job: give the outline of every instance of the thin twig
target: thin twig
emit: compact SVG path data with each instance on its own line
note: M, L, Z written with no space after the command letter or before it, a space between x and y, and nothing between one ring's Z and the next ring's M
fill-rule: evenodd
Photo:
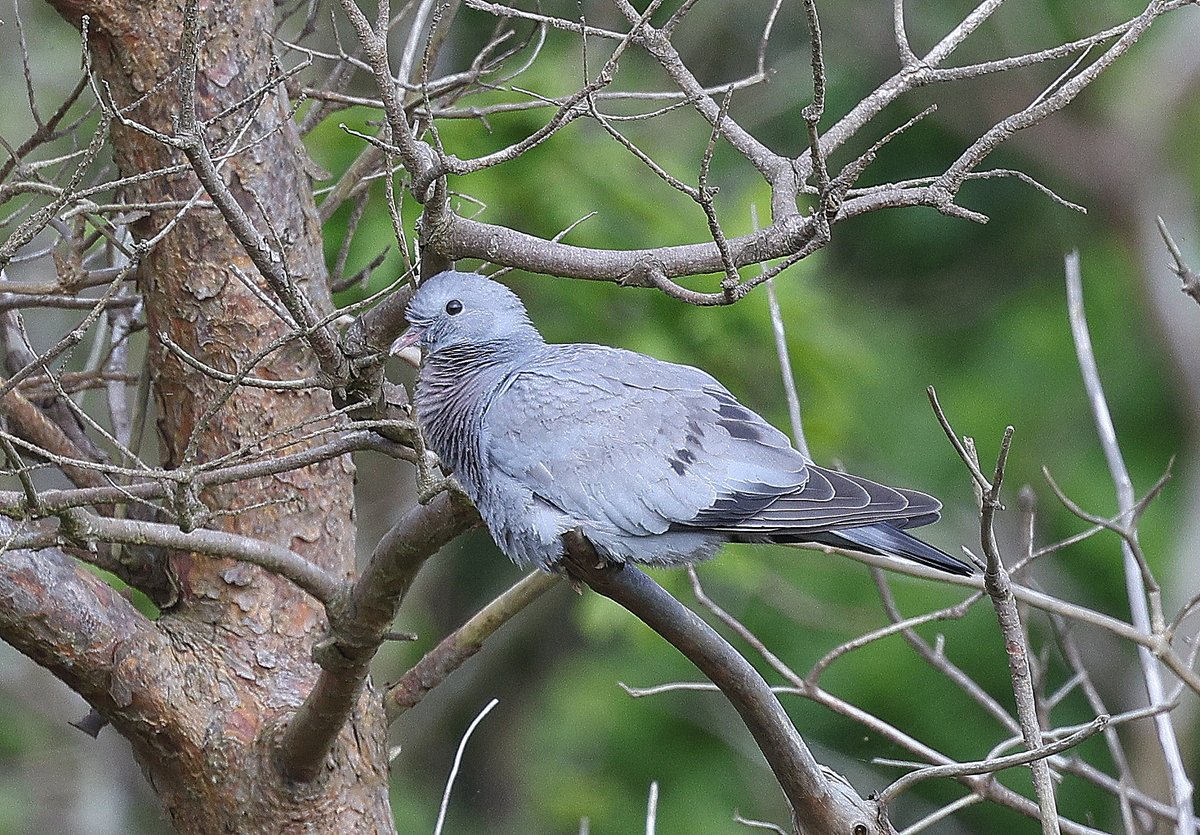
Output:
M765 830L776 833L779 835L787 835L784 829L773 823L747 818L735 812L734 818L734 822L752 828Z
M480 712L469 725L459 743L447 781L439 809L439 813L435 826L434 835L441 835L447 812L451 792L461 764L466 745L476 728L498 703L498 699L493 698Z
M980 761L922 768L901 777L879 794L878 801L881 805L886 805L917 783L927 779L992 773L1005 769L1038 761L1072 748L1106 727L1110 718L1106 715L1100 715L1084 728L1062 739L1042 745L1034 749L1002 757L995 757Z
M980 493L980 538L986 561L984 586L993 603L1006 651L1019 724L1027 749L1034 750L1043 744L1030 667L1028 643L1017 606L1012 583L1001 558L994 531L994 515L1001 508L1000 493L1014 429L1010 425L1004 432L993 476ZM1060 828L1052 779L1047 762L1036 759L1031 766L1043 833L1047 835L1058 835ZM934 391L930 386L929 395L940 422L971 473L981 475L971 438L961 443L940 407Z
M1175 263L1170 269L1180 278L1182 284L1181 291L1200 304L1200 274L1191 268L1186 261L1180 248L1170 233L1162 216L1157 216L1156 220L1157 226L1165 244Z
M1079 364L1101 444L1117 494L1118 509L1124 514L1133 512L1135 503L1132 483L1121 452L1101 382L1088 328L1083 303L1082 276L1078 252L1066 255L1065 264L1069 316ZM1155 715L1153 720L1166 767L1173 804L1177 811L1176 824L1181 835L1194 835L1197 831L1192 809L1193 786L1187 772L1174 727L1168 714ZM1148 633L1152 633L1151 605L1148 601L1141 568L1128 541L1122 541L1122 551L1127 594L1133 627ZM1138 646L1137 653L1150 706L1159 705L1167 700L1160 669L1153 653L1143 646ZM1152 604L1156 610L1160 604L1157 600Z
M951 425L942 408L933 386L927 386L927 395L940 425L961 459L968 469L975 483L980 490L988 490L991 485L988 479L983 474L973 456L971 456Z
M766 281L766 290L774 338L792 429L792 440L797 450L806 458L812 460L803 428L799 401L787 343L783 318L777 296L774 280Z
M836 212L836 206L825 206L829 194L830 178L827 170L825 156L822 152L819 130L819 123L824 114L825 100L825 73L822 38L817 9L815 0L802 0L810 37L810 59L813 82L813 100L802 109L801 114L805 123L808 137L810 158L817 182L817 187L822 201L817 211L827 215L831 212Z
M658 809L658 805L659 785L657 781L652 781L649 790L645 823L645 835L655 835Z

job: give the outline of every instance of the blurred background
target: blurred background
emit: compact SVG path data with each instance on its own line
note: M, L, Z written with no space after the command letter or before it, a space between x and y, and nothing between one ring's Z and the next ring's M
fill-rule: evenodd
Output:
M1200 478L1196 431L1200 402L1200 307L1182 295L1153 222L1161 215L1196 268L1200 186L1200 8L1184 8L1161 19L1122 60L1064 112L1006 142L984 167L1019 168L1088 211L1082 216L1013 178L968 182L958 202L991 218L981 226L921 208L882 212L838 224L828 247L783 273L777 284L808 442L817 461L941 496L947 509L927 538L947 550L978 549L977 505L969 479L930 411L924 388L933 384L958 432L975 437L987 471L1005 425L1015 426L1001 544L1010 562L1018 556L1015 491L1029 484L1038 498L1037 543L1055 542L1087 527L1056 502L1041 473L1042 467L1086 510L1110 517L1117 504L1080 381L1066 316L1063 254L1079 249L1092 336L1118 435L1139 496L1173 464L1173 479L1143 518L1140 537L1171 614L1200 588ZM448 682L395 724L394 800L399 832L431 832L456 745L470 720L495 696L500 703L472 736L448 811L448 832L642 832L651 781L659 783L658 832L737 832L734 812L786 825L783 798L733 709L716 693L678 691L634 700L619 687L699 680L689 663L626 612L590 592L579 597L564 585L528 607ZM161 833L168 829L123 740L107 729L95 742L66 724L87 712L84 703L26 659L0 644L0 833ZM642 247L707 240L704 214L583 119L513 163L451 183L477 205L478 218L548 237L573 226L565 241L593 247ZM548 340L613 344L704 368L782 429L789 426L766 297L762 291L729 308L692 308L651 291L513 273L507 276ZM868 569L847 560L786 548L730 547L699 572L708 592L801 674L829 648L887 622ZM982 759L1007 733L896 637L840 661L821 680L831 691L957 759ZM864 176L863 185L938 174L991 125L1035 98L1070 61L917 91L891 107L833 161L843 161L935 100L939 111L887 146ZM396 623L421 639L387 647L378 660L376 682L392 681L442 637L521 576L482 533L458 541L427 565ZM770 81L735 94L729 112L773 149L795 155L807 145L800 110L811 94L807 33L798 3L782 8L766 58ZM829 84L826 125L897 70L890 2L821 5ZM1013 0L959 50L955 65L1050 47L1120 22L1142 11L1137 3ZM770 4L700 3L674 41L702 82L715 85L750 75ZM909 756L861 725L794 696L783 699L818 759L845 773L862 793L883 788L902 772L870 761ZM1034 574L1042 589L1127 620L1119 540L1102 534L1041 560ZM38 103L50 109L78 80L79 35L44 5L27 1L0 12L23 16ZM1006 706L1012 703L1004 652L990 608L976 607L964 620L919 629L930 642L944 632L946 654ZM686 107L651 121L622 123L622 130L673 174L693 183L709 132ZM359 540L366 552L413 499L413 474L392 462L361 456ZM726 234L745 234L768 213L767 191L754 171L728 147L717 147L712 177ZM539 128L548 112L526 109L480 121L448 118L437 125L447 150L465 159L500 148ZM1076 635L1111 711L1145 704L1132 650L1082 630ZM338 296L348 304L387 284L401 268L379 186L349 248L348 273L389 245L393 251L369 281ZM9 19L0 31L0 135L15 146L31 131L17 31ZM578 89L583 72L576 38L552 31L538 59L513 85L551 97ZM374 110L350 107L328 117L307 136L312 158L336 178L363 147L338 124L373 133ZM1113 799L1069 777L1058 789L1062 814L1106 830L1120 826ZM972 4L938 0L908 10L909 37L918 56L960 21ZM493 28L492 17L464 8L441 60L443 73L468 65ZM991 806L965 810L933 831L951 833L1039 832L1035 822ZM1160 756L1144 721L1121 730L1142 788L1163 797ZM899 577L891 585L906 616L959 601L962 592ZM895 818L910 821L963 794L953 783L928 781L897 804ZM1068 678L1043 616L1026 613L1052 691ZM633 51L620 64L620 89L669 88L658 66ZM1174 713L1193 779L1199 771L1195 699ZM1089 721L1093 714L1077 692L1055 707L1055 725ZM330 264L341 248L349 205L325 225ZM685 575L656 571L656 578L692 606ZM584 3L589 24L618 25L609 5ZM1095 737L1080 755L1108 769L1105 744ZM1027 791L1028 772L1015 768L1000 781ZM411 383L413 371L397 366L392 379ZM300 60L280 42L285 65Z

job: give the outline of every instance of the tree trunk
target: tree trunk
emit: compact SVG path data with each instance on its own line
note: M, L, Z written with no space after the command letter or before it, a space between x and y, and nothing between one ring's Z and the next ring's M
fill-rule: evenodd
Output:
M110 689L123 697L93 702L133 744L135 754L180 832L380 832L393 830L387 794L386 727L378 702L368 687L319 780L298 787L285 784L271 752L281 724L310 690L318 671L309 654L327 627L322 607L287 581L247 564L186 553L164 556L179 595L163 604L154 651L139 643L117 643ZM138 277L146 299L151 345L149 352L164 464L181 470L264 444L273 448L330 423L332 404L325 390L280 391L227 385L181 361L160 337L161 333L201 363L231 374L245 369L257 353L292 330L237 277L262 285L258 272L213 207L193 207L142 260ZM202 122L243 103L207 127L206 137L232 193L286 262L290 274L321 315L331 309L319 229L302 146L278 87L270 84L274 6L269 0L216 0L201 5L201 47L196 88L197 118ZM198 492L182 486L166 520L214 527L287 546L339 577L354 569L353 467L347 456L284 474ZM108 85L115 105L138 123L170 136L180 100L177 73L183 6L115 0L53 0L56 8L79 27L85 14L96 73ZM113 122L112 146L123 176L187 163L182 154L134 127ZM317 366L302 342L292 338L254 366L253 377L295 379L313 376ZM127 188L129 202L188 201L200 184L187 168L178 173L148 178ZM176 211L154 209L135 226L141 240L155 237L175 218Z

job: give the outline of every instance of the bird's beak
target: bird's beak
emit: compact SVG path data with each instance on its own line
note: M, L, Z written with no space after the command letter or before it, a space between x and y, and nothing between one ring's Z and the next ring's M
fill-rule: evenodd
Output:
M394 341L389 350L389 355L396 356L406 349L417 343L423 333L423 329L411 324L408 329L398 338Z

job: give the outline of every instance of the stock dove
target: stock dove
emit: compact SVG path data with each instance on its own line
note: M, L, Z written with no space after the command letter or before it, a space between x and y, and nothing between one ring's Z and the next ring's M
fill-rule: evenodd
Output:
M793 448L785 435L736 400L729 391L704 371L624 350L589 344L547 344L532 324L520 299L504 285L474 274L443 272L422 283L405 311L410 327L396 342L395 350L417 344L424 354L416 390L416 411L429 445L454 472L500 548L518 565L553 570L564 554L563 534L578 526L604 559L659 565L683 565L711 557L723 542L817 543L869 553L898 556L957 575L971 575L971 567L903 530L937 521L941 504L932 496L821 468Z

